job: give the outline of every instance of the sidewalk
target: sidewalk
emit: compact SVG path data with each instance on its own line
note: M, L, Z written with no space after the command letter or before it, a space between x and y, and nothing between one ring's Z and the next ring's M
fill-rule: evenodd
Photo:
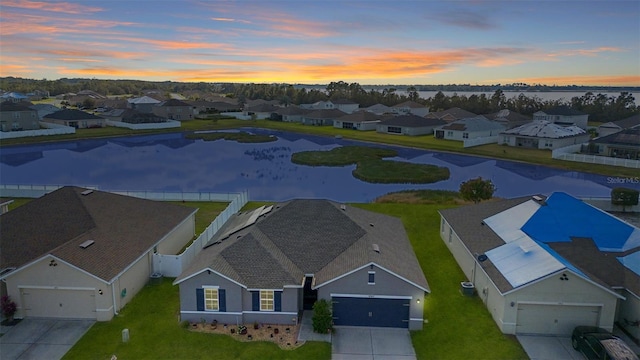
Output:
M313 312L314 311L308 310L303 312L298 335L298 341L322 341L331 343L332 339L330 334L321 334L313 332L313 324L312 320Z

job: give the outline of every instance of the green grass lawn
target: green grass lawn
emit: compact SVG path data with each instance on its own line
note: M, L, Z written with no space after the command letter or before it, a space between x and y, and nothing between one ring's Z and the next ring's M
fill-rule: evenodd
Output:
M502 334L479 298L463 296L459 291L460 281L465 280L464 275L440 238L438 209L454 205L421 204L417 205L377 203L373 204L353 204L364 209L383 213L401 218L404 224L417 256L431 288L431 294L426 296L424 305L427 322L422 331L412 332L411 336L418 359L528 359L515 337ZM64 359L108 359L114 354L120 359L251 359L255 358L274 359L331 359L331 347L329 343L309 342L295 350L282 350L274 344L266 342L239 342L227 336L194 332L181 328L178 319L179 299L178 288L171 285L172 279L166 279L160 284L146 286L112 321L96 323L80 341L65 355ZM121 340L121 331L126 328L130 330L130 342L125 344ZM249 210L268 203L249 202L242 210Z

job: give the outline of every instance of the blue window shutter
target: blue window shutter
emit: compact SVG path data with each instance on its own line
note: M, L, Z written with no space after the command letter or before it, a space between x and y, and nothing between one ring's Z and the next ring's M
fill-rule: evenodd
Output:
M259 311L260 309L260 296L259 291L252 291L252 311Z
M218 289L219 303L219 311L222 312L226 312L226 293L225 289Z
M282 310L281 301L282 292L278 291L275 291L274 294L274 311L279 312L283 311Z
M197 311L204 311L204 289L202 288L196 288L196 299Z

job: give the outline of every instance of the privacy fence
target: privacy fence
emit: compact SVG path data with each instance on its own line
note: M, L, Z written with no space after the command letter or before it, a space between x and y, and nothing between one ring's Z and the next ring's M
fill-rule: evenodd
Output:
M154 254L153 261L153 272L167 277L177 277L182 271L187 266L228 220L242 208L249 200L248 191L237 193L184 192L125 191L109 191L109 192L128 196L153 200L168 201L222 201L230 203L189 246L180 254L175 255L161 254ZM63 187L62 185L12 185L0 184L0 197L9 198L13 197L36 198ZM79 186L84 188L97 190L97 186Z

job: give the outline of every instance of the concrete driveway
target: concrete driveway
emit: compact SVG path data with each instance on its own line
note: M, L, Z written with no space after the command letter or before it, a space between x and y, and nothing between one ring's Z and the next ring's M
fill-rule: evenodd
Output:
M45 319L24 319L14 326L3 326L2 331L3 335L0 338L0 357L4 360L16 360L39 359L57 360L62 358L67 352L89 329L96 322L91 320L67 320Z
M580 352L576 351L572 348L570 337L538 336L525 336L519 335L516 337L531 360L583 360L584 358Z
M408 329L385 328L347 327L335 327L335 332L332 336L332 360L388 360L392 359L405 360L415 360L416 356Z

